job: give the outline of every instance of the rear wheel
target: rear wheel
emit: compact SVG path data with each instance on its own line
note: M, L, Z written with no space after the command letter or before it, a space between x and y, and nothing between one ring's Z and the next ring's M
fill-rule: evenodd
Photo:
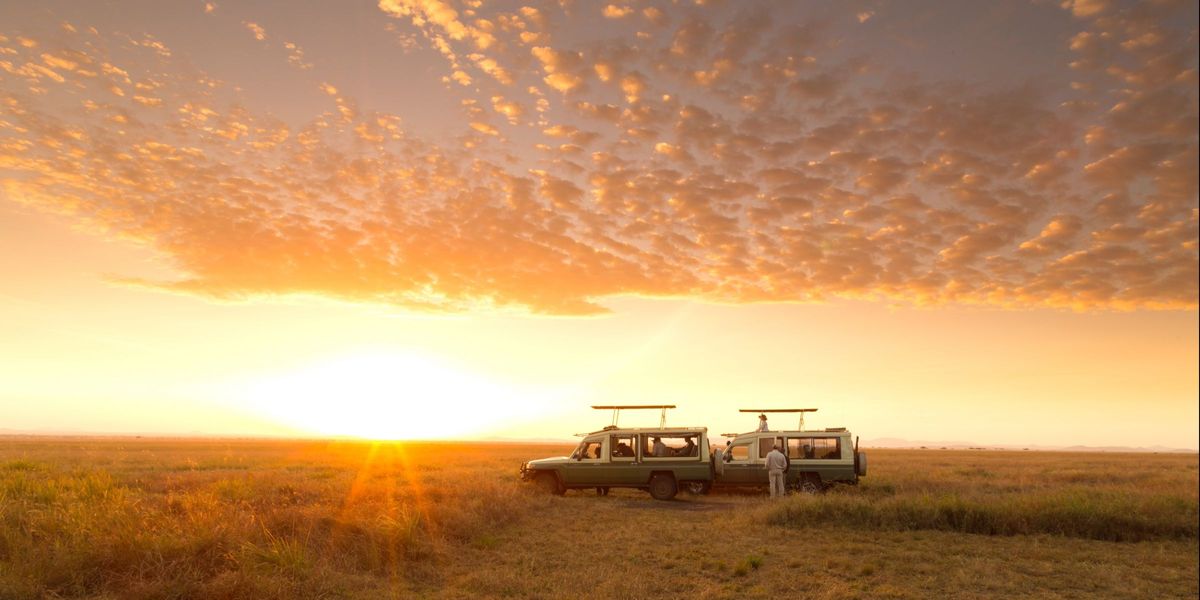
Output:
M559 495L563 495L565 491L554 474L547 472L538 475L535 481L539 489L548 494Z
M674 477L667 474L656 474L650 479L649 486L649 491L652 497L658 500L670 500L674 498L678 490Z
M819 481L815 479L806 477L799 481L796 488L799 493L810 495L815 495L823 491L823 487Z

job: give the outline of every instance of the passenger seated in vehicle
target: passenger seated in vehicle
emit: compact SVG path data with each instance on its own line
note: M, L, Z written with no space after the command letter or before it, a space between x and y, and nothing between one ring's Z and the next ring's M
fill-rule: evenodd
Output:
M632 448L624 442L619 442L613 452L613 456L618 457L634 457L635 454Z
M765 414L759 414L759 423L755 431L758 432L765 432L769 431L768 425L767 418Z
M595 448L593 453L595 458L598 459L601 457L601 446L597 445Z
M814 459L814 450L811 445L805 444L803 447L804 450L803 455L805 459Z
M654 437L653 440L652 456L657 457L664 457L668 456L668 450L666 445L662 441L660 437Z
M679 456L689 457L693 457L697 456L697 447L691 436L686 439L685 445L679 452Z

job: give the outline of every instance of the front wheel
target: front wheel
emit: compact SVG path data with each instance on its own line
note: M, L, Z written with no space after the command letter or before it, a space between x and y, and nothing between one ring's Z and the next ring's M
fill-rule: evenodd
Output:
M663 474L653 475L649 483L649 491L652 497L658 500L670 500L674 498L678 490L674 476Z
M560 484L556 476L552 473L543 473L538 475L535 481L539 489L548 494L559 495L563 495L566 491Z

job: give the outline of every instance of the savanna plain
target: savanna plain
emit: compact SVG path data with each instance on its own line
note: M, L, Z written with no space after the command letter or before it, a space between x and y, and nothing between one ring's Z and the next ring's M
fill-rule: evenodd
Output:
M590 491L570 491L564 496L544 495L517 480L522 460L563 454L570 448L550 445L120 438L0 437L0 598L762 598L801 594L809 598L894 598L965 597L1134 598L1197 597L1198 587L1197 455L868 449L870 472L858 486L772 501L759 491L726 491L661 503L636 490L617 490L603 498Z

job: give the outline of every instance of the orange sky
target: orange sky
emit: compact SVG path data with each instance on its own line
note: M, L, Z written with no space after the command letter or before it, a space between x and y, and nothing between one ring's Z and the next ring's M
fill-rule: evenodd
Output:
M0 430L560 438L607 423L588 403L668 401L682 406L671 421L733 431L751 427L733 409L747 405L820 407L814 426L848 426L865 437L1006 444L1197 447L1197 20L1195 3L1085 1L1004 5L746 2L494 3L384 0L378 3L127 3L122 10L51 2L0 9Z

